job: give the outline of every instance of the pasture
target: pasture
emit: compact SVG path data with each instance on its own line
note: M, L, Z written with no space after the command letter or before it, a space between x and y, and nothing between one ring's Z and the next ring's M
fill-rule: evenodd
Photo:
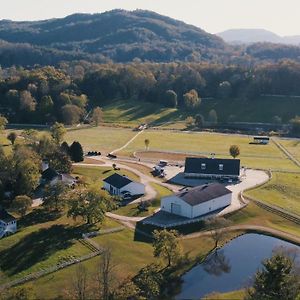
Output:
M231 135L215 133L197 132L185 132L158 130L146 130L124 149L119 154L131 156L136 151L145 151L144 139L149 139L150 143L149 148L150 151L165 151L186 153L210 156L212 152L215 153L217 157L229 158L229 147L232 145L239 145L241 152L240 159L243 166L262 169L274 169L289 170L291 171L300 169L295 164L288 159L282 151L278 149L276 145L272 142L268 145L258 145L250 144L252 137L243 135Z
M81 129L75 130L69 130L66 135L65 139L69 144L75 141L79 141L82 145L85 151L99 151L103 153L108 153L117 148L122 146L136 134L136 133L129 129L120 128L104 127L92 127L90 128Z

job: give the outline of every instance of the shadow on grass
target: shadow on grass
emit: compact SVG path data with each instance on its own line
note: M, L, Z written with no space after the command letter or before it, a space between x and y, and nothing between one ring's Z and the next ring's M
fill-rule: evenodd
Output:
M18 223L19 228L23 228L25 227L48 222L50 221L53 221L61 217L62 215L62 213L57 211L49 211L45 209L35 209L30 213L23 217Z
M43 228L24 237L17 243L13 246L0 252L0 268L9 275L13 275L28 269L38 263L47 259L58 251L66 249L73 245L75 241L73 240L80 237L86 226L73 227L62 225L54 225L49 228Z

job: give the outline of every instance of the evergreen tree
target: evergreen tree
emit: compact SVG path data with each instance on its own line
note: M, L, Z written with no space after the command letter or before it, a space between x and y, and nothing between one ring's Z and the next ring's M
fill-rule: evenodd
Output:
M84 155L83 150L81 145L78 141L74 141L70 147L70 152L69 150L70 156L72 161L76 162L80 162L84 160L83 155Z

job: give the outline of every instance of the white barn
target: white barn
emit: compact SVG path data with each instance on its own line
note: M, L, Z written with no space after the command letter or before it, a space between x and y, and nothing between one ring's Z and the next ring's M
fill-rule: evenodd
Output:
M17 223L16 219L5 210L1 208L0 209L0 238L4 237L4 236L12 234L16 232L17 230Z
M132 196L143 195L145 194L145 185L141 183L135 182L128 178L127 176L123 175L123 176L116 173L115 173L110 176L106 178L103 180L104 184L103 186L105 190L109 192L112 196L113 195L121 196L122 194L127 192L131 194Z
M212 183L185 190L179 193L166 197L162 198L161 203L161 210L173 214L185 217L190 219L205 215L218 210L222 209L231 204L232 196L232 192L225 187L224 185L216 183Z

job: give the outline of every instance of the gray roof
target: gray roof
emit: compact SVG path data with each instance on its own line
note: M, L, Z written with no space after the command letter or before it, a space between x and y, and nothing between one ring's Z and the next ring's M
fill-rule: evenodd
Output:
M8 222L10 222L16 220L13 216L8 213L5 209L0 208L0 220L1 220L7 223Z
M195 187L195 188L185 190L185 191L176 194L176 196L180 198L187 203L192 206L194 206L214 199L228 194L229 194L233 193L223 185L218 183L214 183L210 184L207 184Z
M192 157L190 158L186 158L185 165L185 173L205 174L208 175L212 174L217 175L232 175L239 176L240 172L240 160L238 159L229 159L207 158L196 158ZM219 169L219 165L223 165L223 169ZM203 169L201 164L205 164L205 168Z
M115 173L110 176L104 179L103 181L113 186L114 187L119 189L127 185L133 181L128 178L128 177L120 175L116 173Z

